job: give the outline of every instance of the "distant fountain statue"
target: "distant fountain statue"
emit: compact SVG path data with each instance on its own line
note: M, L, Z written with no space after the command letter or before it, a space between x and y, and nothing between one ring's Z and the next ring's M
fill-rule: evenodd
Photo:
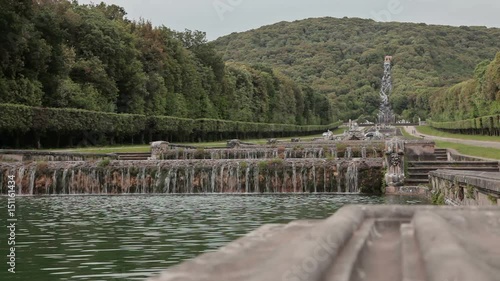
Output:
M358 123L350 119L349 122L348 127L348 131L344 131L344 134L343 134L341 139L344 140L363 140L366 138L363 133L360 129Z
M380 123L385 125L390 124L395 122L395 117L390 105L389 101L389 97L392 91L392 77L391 70L392 56L386 56L384 63L384 75L382 79L382 85L380 93L381 101L378 118Z
M240 147L241 143L240 140L236 139L231 139L233 140L228 140L227 143L227 148L236 148Z
M400 186L404 185L405 176L404 171L404 141L398 138L394 138L386 142L386 148L385 152L386 156L386 160L385 164L387 168L387 172L385 176L386 182L388 186Z
M160 160L163 154L167 153L169 148L169 143L164 141L155 141L157 142L152 142L150 143L151 149L151 158L150 156L149 160Z

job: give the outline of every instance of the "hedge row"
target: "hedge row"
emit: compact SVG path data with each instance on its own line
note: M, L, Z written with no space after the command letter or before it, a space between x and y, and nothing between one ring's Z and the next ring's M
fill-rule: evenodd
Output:
M438 122L428 121L428 124L432 127L442 130L457 132L465 134L484 135L500 136L500 115L490 115L492 116L487 116L464 120L448 122Z
M30 133L43 136L50 133L59 135L100 134L110 138L123 138L148 135L158 137L175 135L185 139L199 138L210 134L212 141L215 134L222 138L231 134L248 136L265 135L276 133L292 134L313 133L324 131L340 126L340 122L328 125L312 125L304 126L289 124L274 124L243 122L211 119L191 119L162 116L153 116L97 112L75 109L44 108L7 104L0 104L0 132L15 135L24 135Z

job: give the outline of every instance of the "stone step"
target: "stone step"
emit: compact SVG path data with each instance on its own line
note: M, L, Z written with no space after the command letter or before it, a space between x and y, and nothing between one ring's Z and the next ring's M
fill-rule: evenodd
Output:
M119 161L120 160L124 160L128 161L135 160L147 160L150 156L151 158L151 153L117 153Z
M148 158L146 157L120 157L119 160L128 161L135 161L144 160L148 160Z
M431 171L442 170L458 170L468 171L489 172L497 172L499 171L498 167L409 167L408 169L408 173L427 173Z
M407 177L407 178L412 179L428 179L428 173L409 173Z
M416 167L408 167L408 171L429 170L483 170L483 169L488 171L492 170L499 171L499 168L494 166L418 166Z
M424 184L429 183L429 179L420 179L408 178L410 179L405 179L405 185L407 184L411 185L416 184Z
M146 155L150 156L152 154L149 152L146 152L142 153L116 153L116 155L121 156L127 156L142 155Z
M447 153L441 153L443 154L439 153L435 153L434 156L439 157L447 157Z
M409 167L416 166L434 166L438 167L445 166L451 166L456 167L469 166L473 167L474 166L486 166L497 167L499 166L499 162L493 161L409 161L408 164Z

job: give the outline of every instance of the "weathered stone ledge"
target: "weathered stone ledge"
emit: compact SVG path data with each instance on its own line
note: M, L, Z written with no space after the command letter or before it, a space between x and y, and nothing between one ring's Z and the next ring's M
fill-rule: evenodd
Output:
M329 218L324 220L292 222L286 225L266 225L231 243L215 252L204 254L194 259L168 269L159 276L149 279L149 281L197 280L265 281L288 280L298 281L375 280L412 280L416 281L437 280L496 280L500 274L500 248L492 246L500 244L500 208L408 206L346 206Z
M38 151L34 150L0 150L0 161L4 160L11 161L79 161L96 160L106 158L112 159L116 159L119 157L115 154L103 154L87 153L65 152Z
M442 204L446 203L452 205L498 205L500 202L500 172L484 172L455 170L439 170L430 172L429 177L432 185L433 193L433 203Z
M439 178L444 179L453 183L463 184L486 190L491 192L500 194L500 172L481 172L473 171L451 170L437 170L429 173L431 178Z

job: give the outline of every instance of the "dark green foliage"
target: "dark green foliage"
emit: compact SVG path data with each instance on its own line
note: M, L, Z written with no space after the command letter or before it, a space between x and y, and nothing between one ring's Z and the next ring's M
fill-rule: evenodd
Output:
M492 62L484 61L479 64L474 72L474 78L456 85L452 87L444 89L432 96L431 103L431 110L434 121L452 121L476 118L483 116L500 114L500 51ZM494 127L498 128L498 123L491 123L488 116L482 119L477 121L475 125L473 121L467 121L471 127L481 129L481 127ZM455 123L460 127L467 126L464 124Z
M98 163L98 167L103 168L104 168L108 166L109 166L110 162L110 159L108 158L106 158L102 160Z
M436 192L432 194L431 199L432 204L437 205L445 205L445 194L441 190L437 190Z
M9 138L25 134L29 132L34 133L39 137L46 137L54 140L54 134L66 136L77 136L83 132L94 135L96 139L104 139L105 144L110 143L109 139L139 138L145 135L155 136L155 139L176 140L190 140L201 135L214 135L217 140L243 135L252 136L284 136L317 133L336 128L342 123L338 122L328 125L309 125L305 126L288 124L253 123L212 119L191 119L163 116L151 116L132 114L121 114L72 109L44 108L5 104L0 104L0 135Z
M433 118L429 123L432 127L439 129L456 133L481 135L500 136L500 53L498 53L495 59L490 63L486 61L480 63L476 68L473 79L442 90L434 94L431 99L431 107Z
M305 83L327 98L335 116L342 120L362 118L374 121L380 100L378 95L383 71L382 66L385 54L394 56L393 69L394 89L391 101L396 113L409 120L428 117L431 109L429 99L439 89L470 78L477 64L486 59L491 60L499 49L500 43L500 29L481 27L456 27L394 22L384 23L354 18L337 19L333 18L315 18L292 22L282 22L241 33L235 33L217 39L214 43L226 61L245 63L257 63L271 66L286 74L296 81ZM488 87L495 87L494 83L488 83Z
M305 125L310 124L329 124L333 122L332 111L325 98L293 81L284 74L269 68L236 64L226 65L212 43L207 42L204 32L196 31L175 32L165 27L153 27L150 22L142 20L135 22L127 19L124 9L115 5L98 4L80 5L75 1L58 0L20 1L0 0L0 104L15 104L35 107L24 112L26 108L20 109L20 118L31 118L32 124L26 124L23 119L7 121L18 113L1 112L2 130L14 130L17 134L37 129L41 135L45 132L72 133L104 132L125 137L140 133L188 135L195 133L201 138L205 132L244 132L262 129L266 132L280 130L270 125L228 122L214 119L223 119L246 122L258 122ZM135 114L140 116L92 114L76 110L43 110L36 107L81 109L101 112ZM193 119L162 118L167 116Z

